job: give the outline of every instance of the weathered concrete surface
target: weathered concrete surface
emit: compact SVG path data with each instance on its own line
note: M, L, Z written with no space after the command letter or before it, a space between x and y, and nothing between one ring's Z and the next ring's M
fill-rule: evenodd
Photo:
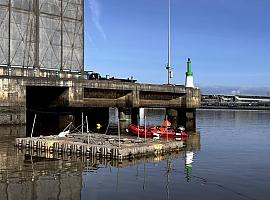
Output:
M25 113L26 108L33 107L47 108L60 107L64 108L71 107L75 108L103 107L134 108L146 107L149 108L163 108L186 109L197 109L200 105L201 97L200 90L196 88L187 88L181 85L163 85L143 84L106 80L87 80L77 74L65 72L39 71L36 76L30 77L23 76L22 69L12 69L10 75L7 75L7 68L1 68L3 75L0 74L0 107L7 109L19 116L17 120L3 120L6 121L11 121L11 124L21 123L25 123L26 118ZM33 71L29 70L28 74ZM9 119L14 117L8 116Z

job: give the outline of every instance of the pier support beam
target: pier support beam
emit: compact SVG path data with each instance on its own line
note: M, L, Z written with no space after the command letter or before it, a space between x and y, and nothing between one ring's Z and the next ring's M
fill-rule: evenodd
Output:
M176 127L181 125L185 127L187 131L195 131L196 129L196 109L177 109L179 110L173 109L166 109L166 115L168 116L168 120L171 122L173 127L176 128Z
M137 108L132 108L131 113L131 123L137 125L138 123L139 110L141 109Z
M131 108L118 108L119 118L120 120L125 121L130 121L131 123Z
M178 109L178 118L177 116L178 125L183 125L186 129L188 131L195 131L196 129L196 109Z
M132 117L133 117L132 113L133 109L129 108L118 108L120 128L121 133L125 133L126 129L132 122ZM135 116L133 120L136 122L136 119ZM133 115L136 115L136 110L134 112L135 114Z
M175 128L179 125L180 125L182 124L178 124L178 111L175 109L166 109L166 112L167 118L171 123L173 128Z

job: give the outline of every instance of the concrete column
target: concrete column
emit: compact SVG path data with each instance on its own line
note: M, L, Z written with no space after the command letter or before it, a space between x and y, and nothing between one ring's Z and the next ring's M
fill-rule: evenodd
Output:
M131 112L131 108L118 108L118 114L119 112L118 116L119 118L120 128L121 134L126 132L126 128L130 125L132 120L131 119L132 117Z
M186 118L187 120L186 125L188 130L195 131L196 129L196 109L190 109L192 110L188 110L186 113Z
M141 109L137 108L132 108L131 113L131 123L137 125L138 124L138 120L139 110Z
M133 108L138 108L140 104L140 94L139 89L138 91L136 87L136 90L133 90L132 93L131 103L132 102L131 104Z
M173 109L169 108L171 109L166 109L166 111L167 119L172 123L172 127L176 128L178 125L178 120L177 122L178 115L178 111L175 109Z
M196 109L178 109L178 118L177 116L178 125L183 125L186 129L188 131L195 131L196 129Z

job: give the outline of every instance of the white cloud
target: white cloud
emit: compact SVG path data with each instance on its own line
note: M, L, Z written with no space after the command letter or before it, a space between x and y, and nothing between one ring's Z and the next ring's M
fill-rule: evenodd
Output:
M96 27L104 39L105 41L106 39L107 38L104 30L100 22L101 11L100 4L98 1L99 0L88 0L90 7L91 16L94 23Z

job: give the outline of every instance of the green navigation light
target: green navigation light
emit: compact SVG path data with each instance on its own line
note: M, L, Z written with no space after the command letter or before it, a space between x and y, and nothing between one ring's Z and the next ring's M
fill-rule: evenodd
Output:
M186 77L187 76L193 76L193 73L191 69L191 62L190 58L188 58L187 67Z

